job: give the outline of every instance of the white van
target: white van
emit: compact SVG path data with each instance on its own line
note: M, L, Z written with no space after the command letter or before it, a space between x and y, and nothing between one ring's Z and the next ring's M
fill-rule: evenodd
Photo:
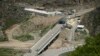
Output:
M77 30L82 31L84 31L84 25L77 25Z

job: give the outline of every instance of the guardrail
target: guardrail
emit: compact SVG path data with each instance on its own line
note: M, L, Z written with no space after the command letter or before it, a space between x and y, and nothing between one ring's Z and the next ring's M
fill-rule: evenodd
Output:
M50 42L60 33L61 29L58 29L57 32L56 32L47 39L43 45L39 47L38 51L38 55Z

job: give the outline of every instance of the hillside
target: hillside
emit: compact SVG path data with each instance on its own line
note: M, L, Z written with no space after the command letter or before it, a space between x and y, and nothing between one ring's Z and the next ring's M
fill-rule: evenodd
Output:
M50 9L54 8L52 9L62 8L60 9L67 8L68 9L70 7L74 7L75 6L76 7L80 5L83 5L81 7L85 5L97 6L99 1L100 1L100 0L49 0L51 1L43 0L1 0L0 3L0 8L1 6L0 11L0 15L1 13L0 19L0 23L3 27L3 31L4 30L8 28L12 25L18 23L19 23L28 19L30 14L31 13L23 10L23 6L21 6L24 5L24 7L27 6L41 6L46 8L47 10L47 8ZM17 4L20 3L21 5L19 5Z
M91 12L84 15L83 14L83 18L81 24L84 24L89 31L91 36L95 36L93 37L89 37L91 38L86 39L87 44L82 47L77 48L77 50L72 52L72 53L68 55L71 56L100 56L100 55L99 51L100 52L99 48L100 50L99 43L100 41L96 41L100 39L100 35L98 35L100 32L100 3L99 5L100 0L0 0L0 41L4 41L5 42L0 42L0 48L1 48L0 51L0 56L16 56L14 55L20 56L22 53L20 52L23 51L24 51L23 49L26 48L26 49L29 48L31 47L49 30L63 17L61 16L49 16L35 15L34 13L30 12L24 10L25 7L30 7L40 9L40 7L43 7L44 10L53 11L55 10L63 12L67 11L67 12L72 9L77 9L77 11L82 9L87 8L93 7L97 8L97 9ZM11 49L14 48L19 48L22 51L18 51ZM2 49L1 47L6 47L12 48L10 49ZM17 55L18 52L20 55ZM66 54L64 55L66 56ZM28 50L25 50L26 51ZM90 52L87 52L88 51Z
M100 7L97 8L97 9L91 12L84 15L82 20L81 24L84 24L89 31L90 33L90 37L87 37L85 43L86 41L86 44L82 46L79 46L78 49L77 47L75 51L70 52L62 54L61 56L100 56L100 48L99 50L100 46L99 47L100 43L99 45L100 40L99 42L100 38Z
M67 53L66 53L60 56L100 56L100 34L97 35L93 37L88 37L86 40L86 44L84 46L80 47L79 47L74 51Z
M0 1L1 2L0 5L1 9L0 7L0 15L1 13L0 20L0 25L3 27L2 30L5 30L14 24L19 23L28 19L30 14L29 12L24 11L22 7L19 7L12 3L7 1Z
M97 9L91 12L84 15L83 19L81 24L84 24L86 27L86 29L87 27L90 32L90 35L94 36L95 35L99 34L100 32L100 7L97 8Z

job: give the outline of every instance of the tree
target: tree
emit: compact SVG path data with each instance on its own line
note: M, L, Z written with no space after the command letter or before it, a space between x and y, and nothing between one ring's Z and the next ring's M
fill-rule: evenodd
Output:
M68 54L64 56L100 56L100 34L99 34L96 36L92 37L88 37L86 40L86 45L81 46L83 47L78 47L75 51L67 53Z

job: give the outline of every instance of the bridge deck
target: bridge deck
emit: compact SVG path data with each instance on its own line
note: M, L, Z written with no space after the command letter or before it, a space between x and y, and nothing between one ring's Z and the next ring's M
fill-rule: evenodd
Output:
M28 54L28 53L23 56L33 56L34 56L40 53L52 40L60 33L62 25L61 24L57 24L54 28L48 31L49 32L45 34L42 38L43 39L41 39L31 48L32 52ZM35 55L33 55L33 54L34 54Z

